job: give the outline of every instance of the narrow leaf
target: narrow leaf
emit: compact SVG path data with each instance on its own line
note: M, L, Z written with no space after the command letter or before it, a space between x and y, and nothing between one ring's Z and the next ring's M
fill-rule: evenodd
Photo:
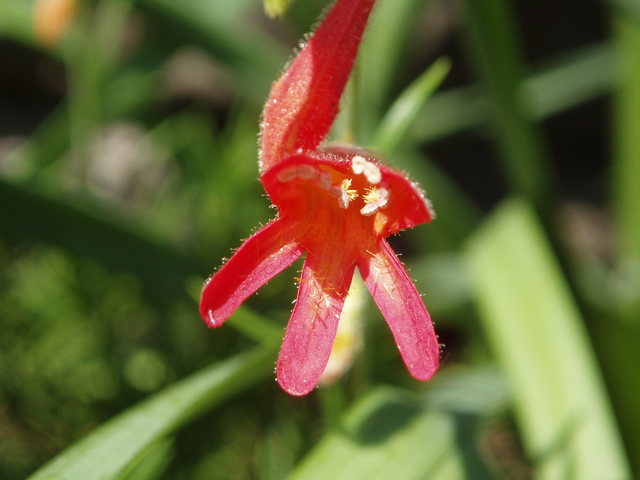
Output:
M578 478L582 479L619 480L631 478L623 448L595 357L581 317L548 242L531 206L525 202L511 200L505 203L469 241L468 259L482 323L509 380L514 397L516 417L522 432L526 452L533 461L540 479Z
M406 51L410 48L416 19L420 14L420 10L430 1L416 0L379 0L373 12L368 33L363 40L360 57L357 68L358 81L355 93L357 108L357 139L366 144L376 140L372 135L384 114L384 110L391 100L390 96L394 83L402 73L407 64L406 59Z
M371 390L347 411L340 426L325 435L287 479L375 480L381 479L407 480L421 478L454 480L459 479L487 478L485 468L479 458L474 444L477 431L470 427L473 419L479 415L505 406L508 396L505 384L495 371L459 372L434 379L428 391L419 395L388 387L381 387Z
M146 456L148 449L189 421L239 392L272 374L274 358L278 348L274 346L267 348L261 348L214 365L170 387L115 417L63 452L31 476L28 480L103 480L122 479Z
M640 260L640 216L637 211L640 200L640 138L638 134L640 127L640 85L637 78L640 73L640 19L634 16L620 16L616 17L616 33L620 78L617 86L615 100L615 128L613 129L615 142L614 184L615 206L617 215L620 261L630 256Z
M582 48L563 54L561 58L554 58L544 67L521 82L518 89L524 99L523 106L526 115L531 119L540 120L550 117L603 95L610 90L614 83L615 76L612 69L614 53L610 45L603 43ZM422 108L412 125L410 138L423 144L458 132L483 125L488 121L491 110L487 98L483 96L477 86L469 86L450 90L434 95L426 107Z
M388 154L394 151L400 143L414 119L424 104L446 77L451 67L451 61L443 56L422 74L402 93L391 107L381 122L375 135L376 149Z

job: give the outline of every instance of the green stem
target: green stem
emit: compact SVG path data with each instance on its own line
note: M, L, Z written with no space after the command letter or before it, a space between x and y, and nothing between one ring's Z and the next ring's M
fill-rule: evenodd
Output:
M516 29L517 23L507 1L503 0L466 0L467 11L467 22L471 48L492 104L498 144L502 154L502 163L511 187L514 191L531 199L541 208L549 202L549 194L555 181L555 175L552 171L546 144L540 130L527 116L519 88L525 77L525 66Z
M614 205L616 216L618 236L618 259L622 260L626 257L634 257L640 259L640 216L638 212L640 200L640 81L640 20L637 16L619 15L614 19L620 76L615 95L614 126L615 155L614 172Z

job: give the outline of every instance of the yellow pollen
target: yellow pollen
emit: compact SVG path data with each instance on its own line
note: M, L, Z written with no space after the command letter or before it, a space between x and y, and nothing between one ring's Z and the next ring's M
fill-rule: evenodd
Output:
M353 200L359 196L357 192L357 190L350 190L351 185L353 180L349 179L344 179L341 184L341 188L348 196L350 200Z
M366 193L363 198L366 205L370 204L380 199L380 196L378 190L375 186L374 186L367 189L367 193Z

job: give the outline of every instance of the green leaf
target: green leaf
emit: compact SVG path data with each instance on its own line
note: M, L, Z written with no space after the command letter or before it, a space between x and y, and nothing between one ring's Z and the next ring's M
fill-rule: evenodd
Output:
M122 479L147 456L147 452L159 442L183 425L248 387L273 374L273 362L278 347L274 345L268 348L261 348L214 365L166 389L115 417L63 452L31 476L28 480L103 480Z
M523 201L512 200L504 203L469 241L468 260L482 324L509 380L514 397L516 417L522 432L526 453L534 462L538 477L543 480L569 478L612 480L630 479L631 475L624 455L624 451L594 354L579 312L542 228L531 206Z
M357 104L359 108L357 121L359 129L357 137L365 144L377 139L370 137L384 112L396 77L403 67L403 52L407 45L418 10L425 4L420 0L378 0L371 17L370 24L360 49L360 56L357 71L359 79Z
M175 456L173 438L167 438L151 446L144 455L137 463L133 469L125 476L124 480L150 480L160 478Z
M531 119L542 120L582 104L608 92L614 84L615 75L612 69L614 54L610 44L602 43L565 53L559 58L553 58L537 72L529 76L518 85L518 92L522 96L524 113ZM491 110L488 98L482 94L478 86L469 86L450 90L434 95L421 110L412 124L410 135L412 140L424 143L485 124L489 119Z
M611 45L608 42L589 46L566 52L552 59L536 69L536 73L526 78L520 85L520 92L524 101L524 108L529 117L536 120L541 120L583 104L607 92L615 84L614 53Z
M409 133L411 139L419 144L426 143L486 124L489 117L489 106L486 97L482 95L477 86L470 86L453 89L435 94L426 106L418 113Z
M640 372L637 367L640 357L640 138L640 87L638 80L640 73L640 17L637 11L620 13L614 16L617 84L614 92L613 129L612 207L615 214L616 267L605 276L604 294L614 307L606 310L616 316L618 321L605 321L593 322L594 337L602 350L601 358L606 370L612 397L629 451L637 453L630 458L636 476L640 475L640 419L638 413L638 400L640 393ZM640 6L640 2L634 1L635 6Z
M475 450L476 431L473 420L477 415L505 407L508 396L505 384L495 371L477 370L440 376L426 393L420 395L388 387L381 387L371 390L347 411L339 427L325 435L287 479L294 480L330 479L334 480L383 479L405 480L418 478L443 479L486 478L485 469Z
M615 97L615 119L614 137L615 141L614 192L620 244L619 258L634 257L640 260L640 217L638 209L640 202L640 148L640 86L638 80L640 73L640 19L634 16L620 16L616 17L617 46L620 74Z
M394 151L400 143L408 129L423 105L445 79L451 67L451 60L443 56L422 74L398 97L381 122L374 137L376 144L375 149L388 154Z

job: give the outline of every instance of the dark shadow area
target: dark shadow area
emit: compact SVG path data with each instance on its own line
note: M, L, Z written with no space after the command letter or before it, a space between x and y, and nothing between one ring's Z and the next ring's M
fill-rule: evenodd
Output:
M419 405L398 401L391 403L387 403L381 406L365 419L360 425L355 434L355 439L362 444L374 444L382 442L390 436L406 427L421 411Z

